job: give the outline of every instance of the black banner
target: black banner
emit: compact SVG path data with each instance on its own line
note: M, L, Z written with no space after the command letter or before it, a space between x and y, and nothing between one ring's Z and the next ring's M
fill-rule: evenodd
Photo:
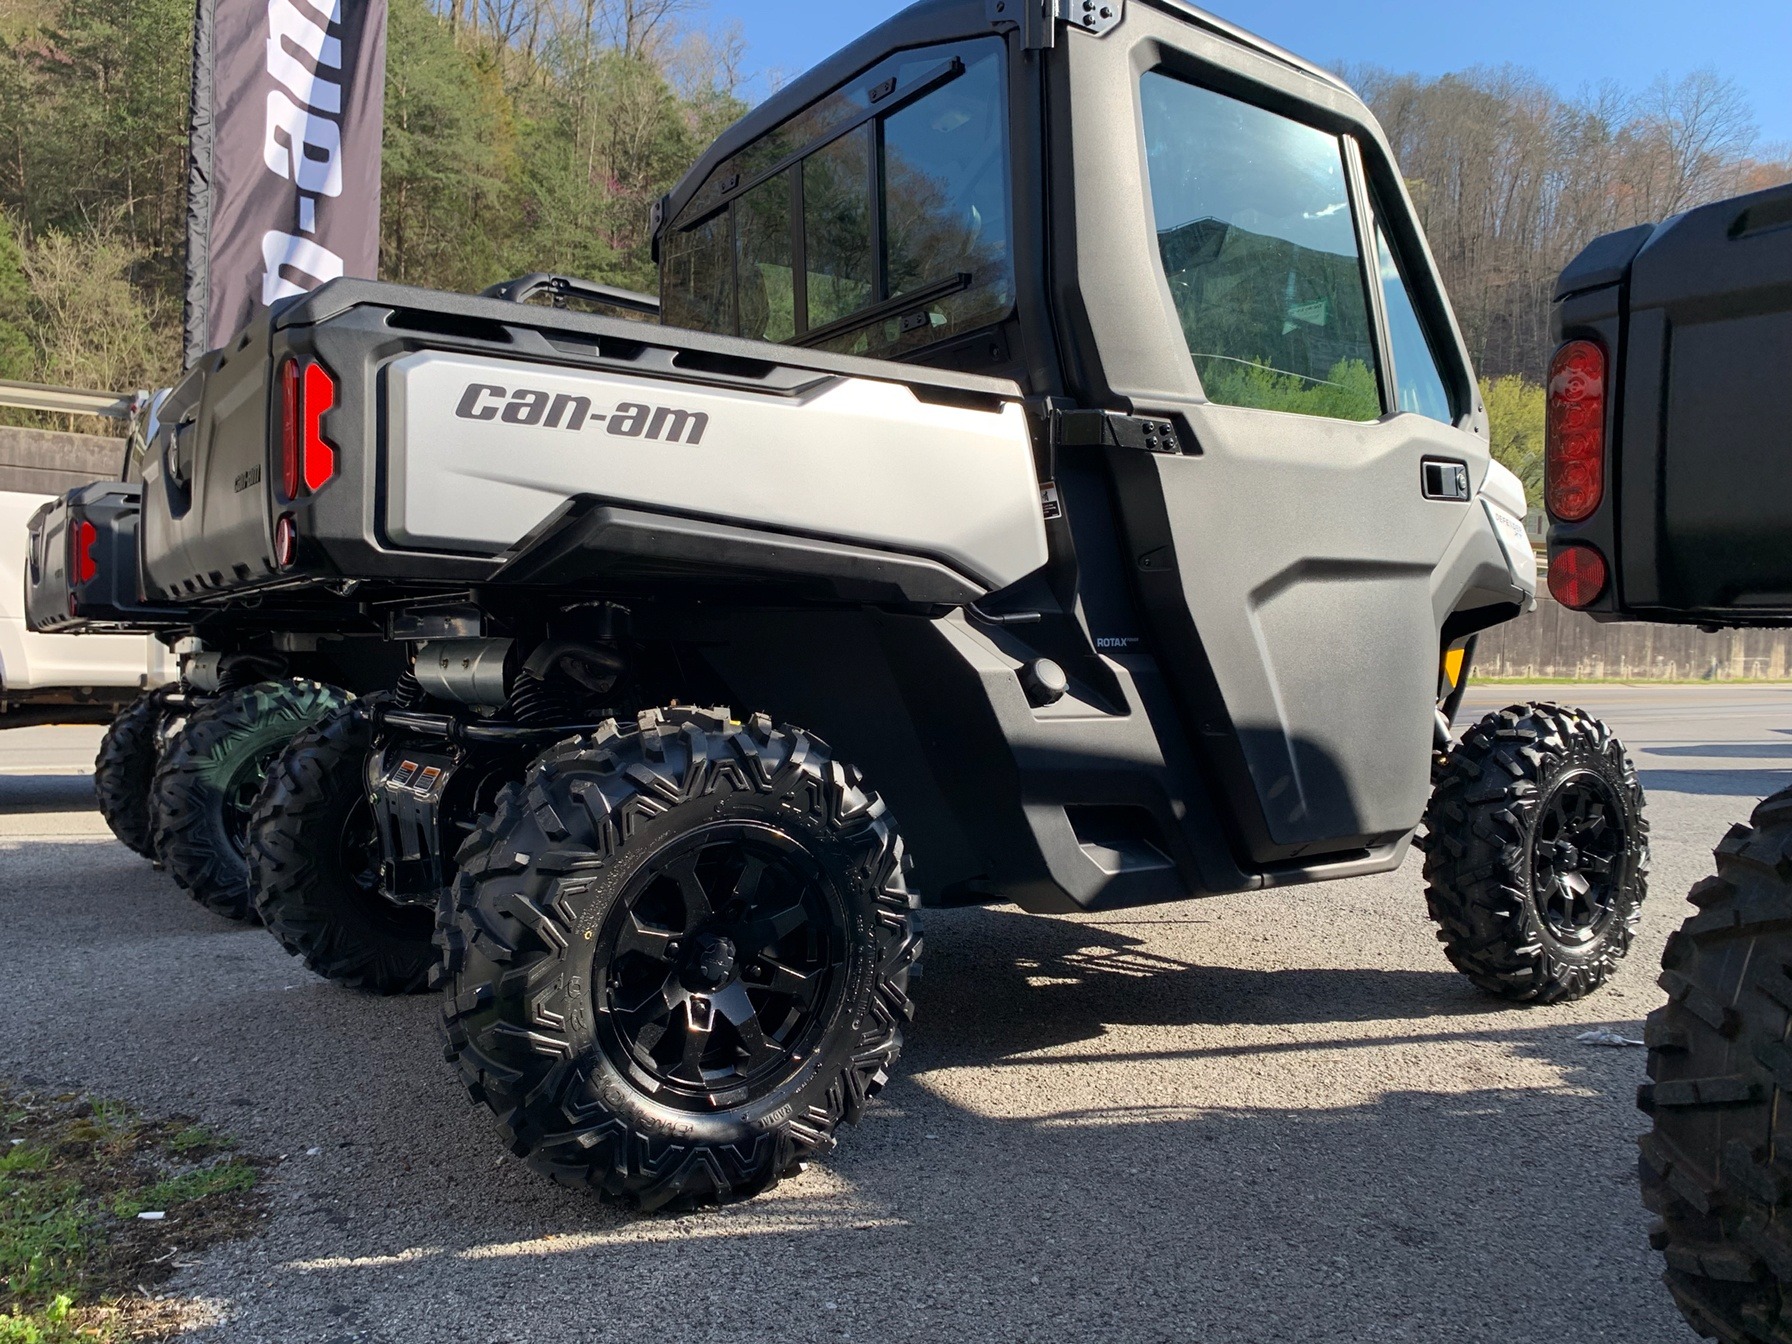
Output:
M187 363L230 339L272 303L342 275L376 276L378 260L386 11L384 0L199 0L195 31L186 314Z

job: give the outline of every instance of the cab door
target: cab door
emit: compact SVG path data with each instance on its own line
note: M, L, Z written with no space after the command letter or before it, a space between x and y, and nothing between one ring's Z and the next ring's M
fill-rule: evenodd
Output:
M1462 594L1450 591L1457 553L1489 525L1476 500L1490 460L1467 361L1390 156L1366 109L1342 86L1268 53L1145 6L1131 6L1126 24L1104 39L1072 34L1058 50L1050 115L1057 173L1054 261L1078 401L1169 428L1105 454L1144 627L1140 636L1178 690L1188 726L1232 803L1243 846L1258 865L1298 865L1391 843L1418 825L1428 794L1442 628Z

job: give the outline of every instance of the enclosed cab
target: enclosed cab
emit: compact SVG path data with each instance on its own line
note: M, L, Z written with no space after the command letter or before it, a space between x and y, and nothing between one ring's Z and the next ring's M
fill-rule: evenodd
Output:
M1033 584L973 613L963 632L968 662L1018 666L1045 651L1071 669L1078 706L998 705L1008 740L1038 740L1000 759L1023 775L1033 815L1070 816L1054 875L1083 898L1130 885L1162 855L1202 855L1165 885L1213 889L1391 866L1418 821L1429 786L1441 657L1529 605L1536 582L1518 482L1492 463L1471 367L1387 142L1364 105L1335 77L1183 4L1147 0L1083 9L941 1L914 6L781 91L721 138L662 205L657 241L666 322L748 338L1011 378L1029 398L1051 559ZM1113 777L1034 768L1067 752L1158 763L1124 786L1136 805L1113 807ZM1126 738L1149 720L1161 755Z
M1559 346L1550 372L1547 465L1552 591L1566 605L1602 620L1627 619L1714 626L1785 625L1792 620L1792 479L1783 462L1789 438L1781 401L1792 338L1792 183L1597 239L1559 277L1553 316Z

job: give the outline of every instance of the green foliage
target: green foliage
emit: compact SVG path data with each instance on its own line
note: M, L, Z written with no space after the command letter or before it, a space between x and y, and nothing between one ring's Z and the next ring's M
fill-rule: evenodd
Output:
M59 1294L41 1310L25 1314L14 1312L0 1317L0 1344L62 1344L82 1338L71 1320L73 1301L67 1294Z
M148 1119L121 1103L72 1095L53 1099L14 1090L0 1079L0 1111L6 1136L0 1146L0 1344L58 1344L163 1337L162 1322L144 1316L145 1302L121 1313L117 1300L141 1285L160 1283L171 1272L174 1249L197 1250L258 1227L257 1165L233 1154L231 1142L190 1121ZM153 1210L167 1214L163 1219L139 1220L138 1214Z
M1243 364L1198 358L1197 363L1206 394L1216 403L1353 421L1377 420L1382 413L1379 384L1374 372L1360 359L1341 362L1332 367L1325 382L1312 382L1256 364Z
M202 1167L156 1183L143 1190L114 1202L113 1211L119 1218L133 1218L145 1211L168 1211L210 1196L243 1193L253 1188L257 1178L254 1168L240 1161L229 1160Z
M35 352L28 335L30 320L30 287L24 271L24 255L11 220L0 210L0 379L26 380L36 366Z
M0 1181L0 1276L5 1300L10 1304L38 1308L77 1281L88 1250L95 1213L83 1198L79 1181L47 1172L47 1164L40 1163L33 1169L14 1169Z
M1518 475L1524 484L1528 499L1535 503L1542 494L1547 402L1546 389L1518 375L1481 380L1481 393L1490 421L1493 457Z
M502 39L464 18L458 31L431 0L389 0L381 259L385 279L466 292L530 271L553 271L656 291L648 228L651 205L744 107L732 94L729 61L697 58L738 53L703 33L656 32L652 41L630 40L628 54L605 41L599 7L559 6L532 0L534 18ZM192 0L18 0L0 6L0 376L122 390L166 382L178 367L185 238L186 151Z

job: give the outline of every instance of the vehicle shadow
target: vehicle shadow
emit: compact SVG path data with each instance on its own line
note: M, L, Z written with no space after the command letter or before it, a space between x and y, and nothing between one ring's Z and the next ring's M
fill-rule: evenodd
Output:
M0 814L21 815L58 813L92 812L95 805L92 775L16 775L0 774Z
M1779 759L1792 758L1792 743L1778 742L1727 742L1692 745L1652 746L1643 750L1650 756L1677 758L1742 759Z
M1746 770L1724 769L1702 770L1670 769L1643 769L1637 773L1646 791L1675 792L1695 795L1761 798L1777 792L1792 783L1792 770Z
M1429 1018L1486 1012L1488 1000L1441 962L1438 971L1367 968L1245 968L1185 961L1154 950L1150 920L1137 923L1133 934L1106 922L1043 918L1004 908L927 912L928 943L925 975L914 993L920 1008L908 1056L946 1065L982 1063L1102 1037L1113 1027L1276 1026ZM1199 919L1200 905L1185 907Z

